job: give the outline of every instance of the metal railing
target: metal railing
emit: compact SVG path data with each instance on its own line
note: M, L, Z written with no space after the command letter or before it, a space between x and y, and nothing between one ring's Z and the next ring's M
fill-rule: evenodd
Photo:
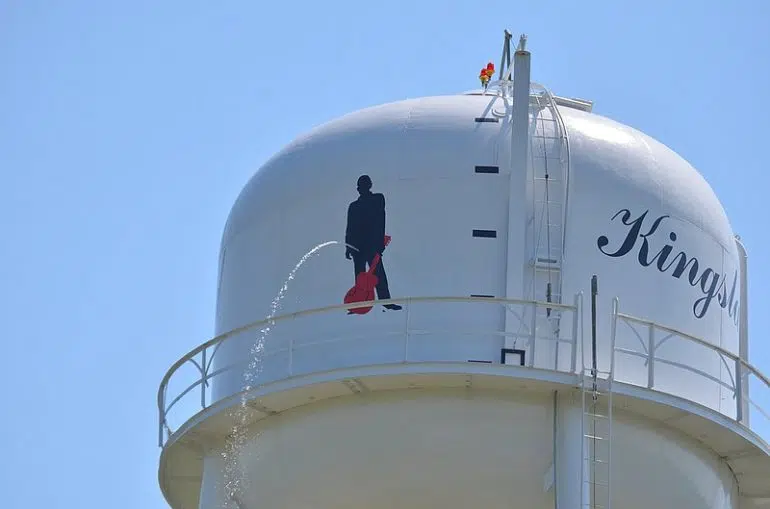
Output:
M332 330L324 339L308 341L303 338L317 333L313 326L304 328L299 335L289 334L288 338L276 341L275 349L268 345L259 353L260 365L273 368L271 374L263 374L257 383L262 384L314 372L367 365L415 362L474 362L461 352L449 353L420 351L419 339L431 336L466 336L460 341L469 345L480 342L480 338L488 338L489 347L476 362L498 362L506 338L517 349L525 351L525 366L574 373L576 369L579 342L582 294L577 294L572 305L523 300L483 297L413 297L329 306L290 313L251 323L215 337L192 350L172 365L163 378L158 391L159 431L159 446L173 433L168 415L185 397L197 393L199 397L199 411L211 405L210 381L226 372L248 369L249 359L215 368L213 362L218 352L230 342L242 338L245 333L258 333L266 328L271 328L269 335L280 335L281 328L299 320L318 319L324 315L338 314L347 310L372 305L399 304L403 306L403 321L391 329L370 328L348 336ZM469 316L495 306L515 317L515 330L503 331L504 314L499 315L500 328L489 331L479 327L463 330L463 319L446 329L420 327L420 308L429 305L452 305L483 306L456 316ZM400 347L386 355L380 351L374 359L362 355L348 363L333 359L325 365L315 365L309 370L301 366L298 358L303 350L348 341L370 341L381 338ZM168 399L169 383L180 375L184 368L193 368L187 377L191 382L180 388L172 399ZM570 323L554 334L555 329L566 317ZM496 318L486 313L483 320L488 323ZM276 365L285 371L275 374Z
M258 385L323 371L372 365L430 362L469 362L502 363L499 357L502 347L511 347L524 352L524 366L577 375L584 366L582 357L591 347L584 348L583 297L577 294L572 305L523 300L481 297L415 297L332 306L289 313L245 325L213 338L192 350L172 365L162 380L157 397L159 417L159 446L163 446L173 431L169 419L170 413L186 398L194 397L197 401L180 422L213 404L210 383L212 379L233 370L245 371L250 360L214 367L216 355L231 342L246 339L253 342L258 338L243 337L268 329L275 340L259 353L261 365L270 368L259 376ZM755 431L759 426L749 424L748 408L756 410L752 415L764 419L770 433L770 380L746 361L720 347L686 333L619 311L619 301L615 298L612 309L609 357L603 357L616 367L618 355L642 360L646 367L644 379L624 380L628 371L615 368L613 376L614 380L682 397L681 387L675 383L672 391L664 385L672 376L655 377L660 371L673 368L716 386L734 400L733 412L721 412ZM322 321L346 310L369 305L382 305L390 303L404 305L402 321L391 321L391 328L363 329L344 335L331 329L320 335L314 324L300 323L306 320ZM663 346L677 340L708 351L719 359L724 370L718 376L681 361L666 358ZM462 317L442 329L434 326L420 327L420 321L435 314L420 312L432 305L478 306L450 315L443 309L444 317ZM504 330L504 314L494 315L494 306L516 317L512 330ZM476 322L501 324L497 329L489 330L466 319L480 313L484 315ZM640 348L634 349L616 342L633 336L639 340ZM185 382L168 400L169 384L183 378ZM346 351L354 352L353 358L341 359L327 354L335 348L334 353ZM454 349L437 351L435 345L443 342L452 343ZM358 345L366 340L368 348L340 347L343 342ZM473 346L474 359L458 345ZM766 400L752 397L758 389L767 395ZM625 324L631 330L619 335L619 328ZM292 324L300 326L297 334L291 330ZM366 353L371 346L374 353L367 358ZM426 338L431 340L429 345L419 343ZM188 368L192 370L185 378L183 371ZM307 339L315 335L325 339ZM697 396L686 398L698 402ZM751 391L745 390L752 381Z
M682 382L686 376L695 377L697 389L683 397L708 407L714 408L714 394L718 396L719 411L758 433L765 441L770 435L770 384L770 379L747 361L719 346L679 330L645 319L621 312L618 298L613 298L611 335L613 360L616 367L618 354L639 358L643 361L646 368L646 375L643 380L625 381L615 366L612 380L630 383L650 389L682 397L686 387ZM698 364L702 365L712 356L712 367L718 367L718 374L708 372L681 361L683 349L698 357ZM617 345L619 327L626 325L627 336L637 340L638 349ZM671 374L672 368L679 373L671 387L659 383L655 376L661 369ZM677 360L666 358L666 351L662 352L664 345L675 345L680 342L676 354ZM703 390L703 384L710 384L721 393L712 393L711 401L703 401L703 395L709 393ZM757 411L753 416L763 420L763 426L751 425L750 409ZM725 392L734 403L724 410L720 406ZM759 392L755 399L748 395ZM764 433L757 430L764 427ZM669 382L674 377L668 376Z

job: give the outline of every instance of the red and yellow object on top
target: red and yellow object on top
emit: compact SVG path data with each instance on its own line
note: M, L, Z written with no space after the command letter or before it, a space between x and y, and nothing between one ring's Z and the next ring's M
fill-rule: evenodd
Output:
M486 88L495 71L494 64L491 62L489 62L486 67L481 69L479 77L482 85Z

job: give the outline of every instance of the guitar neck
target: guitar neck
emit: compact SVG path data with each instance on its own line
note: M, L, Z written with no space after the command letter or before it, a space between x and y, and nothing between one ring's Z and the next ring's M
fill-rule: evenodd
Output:
M373 275L380 261L381 257L380 253L376 253L373 259L369 269L367 272ZM391 237L386 235L385 237L383 246L386 247L390 244Z

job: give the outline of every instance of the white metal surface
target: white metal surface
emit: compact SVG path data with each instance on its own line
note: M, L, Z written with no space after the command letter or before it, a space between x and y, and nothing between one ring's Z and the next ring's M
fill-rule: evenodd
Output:
M391 508L396 507L419 508L518 507L537 509L553 509L554 488L544 489L543 480L550 469L553 446L553 407L551 394L525 390L503 392L492 388L469 391L462 386L442 389L423 388L374 392L329 400L288 411L254 426L254 435L243 448L244 469L253 474L248 492L241 498L243 509L304 507L320 509ZM737 492L732 474L714 453L672 431L647 423L641 427L637 418L621 415L616 418L617 460L613 465L624 495L617 507L636 509L655 507L675 507L679 509L725 509L736 507ZM218 474L224 468L215 446L205 457L201 507L222 507L224 499ZM664 478L666 489L649 489L652 482L659 486ZM572 466L580 466L579 456Z
M244 509L305 507L321 509L394 508L517 507L546 508L553 505L552 494L543 490L542 479L551 462L551 428L542 424L549 421L551 409L547 395L483 390L469 392L462 387L441 389L416 389L401 391L383 391L327 401L282 413L280 417L254 426L259 438L249 440L241 454L245 472L260 473L251 477L250 488L243 498ZM204 507L221 507L224 498L216 487L221 485L216 477L221 467L218 455L214 451L204 459L204 472L211 472L200 503Z

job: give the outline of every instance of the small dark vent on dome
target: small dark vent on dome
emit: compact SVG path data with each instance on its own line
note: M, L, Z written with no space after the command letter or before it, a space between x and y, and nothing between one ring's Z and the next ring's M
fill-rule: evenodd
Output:
M498 118L488 117L476 117L474 122L483 123L499 123L499 119Z
M486 230L474 229L473 232L473 237L486 238L496 238L496 231L494 230Z
M499 173L499 167L497 166L475 166L475 172L477 173L494 174Z

